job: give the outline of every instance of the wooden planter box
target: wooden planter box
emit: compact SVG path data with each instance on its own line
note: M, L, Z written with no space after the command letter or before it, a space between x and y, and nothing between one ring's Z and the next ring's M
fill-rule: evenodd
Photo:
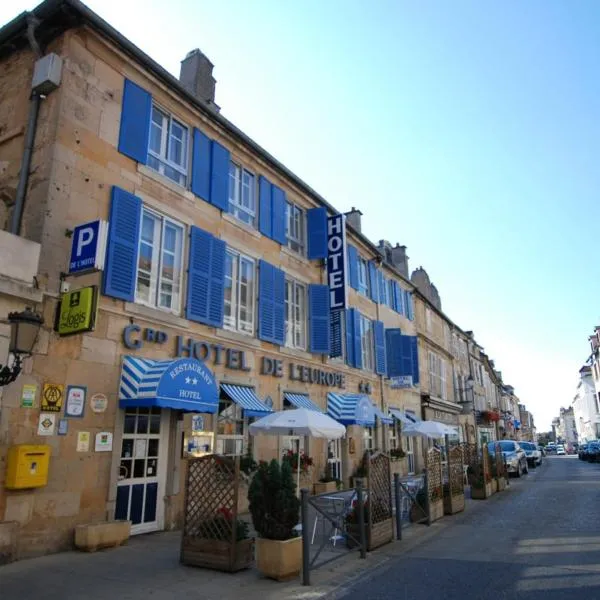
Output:
M314 483L314 494L317 495L337 492L337 484L335 480L330 482L318 482Z
M302 565L302 538L298 537L283 541L279 541L260 538L256 539L256 565L259 571L267 577L280 581L285 581L297 577L300 573Z
M503 477L499 478L497 480L498 491L503 491L505 490L507 486L507 482L505 478Z
M441 519L444 515L444 504L442 499L430 502L430 512L431 522Z
M498 482L496 478L493 478L491 482L492 494L497 493L498 491Z
M182 542L181 555L180 559L183 564L209 568L229 572L235 572L250 567L253 563L253 553L254 539L248 539L237 541L232 550L232 543L226 541L204 538L185 537Z
M131 521L111 521L99 523L79 525L75 527L75 538L74 542L76 547L81 550L90 552L94 552L99 549L119 546L126 542L130 537L131 525Z
M491 482L486 484L483 488L475 487L471 486L471 499L486 499L492 495L492 486Z
M371 551L392 541L393 539L393 519L391 518L374 524L370 526L366 524L366 530L367 550ZM347 547L351 549L358 547L359 543L355 539L360 541L360 532L358 524L347 524L347 532L354 537L346 537Z
M453 495L455 496L450 495L444 496L444 515L450 515L455 514L461 512L465 509L465 498L464 494Z

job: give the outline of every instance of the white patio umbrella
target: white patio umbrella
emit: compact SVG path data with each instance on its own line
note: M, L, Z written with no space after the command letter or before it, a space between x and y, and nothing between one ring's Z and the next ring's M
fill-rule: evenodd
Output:
M306 436L324 439L338 439L344 436L346 432L345 427L327 415L310 409L301 408L297 409L278 411L260 419L250 425L249 431L251 435L267 434L265 435ZM298 491L300 484L300 456L298 443L297 486Z
M407 426L402 431L402 435L409 437L424 437L436 439L441 438L447 435L452 435L456 433L456 429L443 423L435 421L419 421L415 423Z

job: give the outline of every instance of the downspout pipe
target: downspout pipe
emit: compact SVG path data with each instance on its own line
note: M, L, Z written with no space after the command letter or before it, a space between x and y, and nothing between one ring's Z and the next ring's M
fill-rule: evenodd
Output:
M20 234L22 218L24 210L26 193L28 184L38 119L42 97L38 92L33 92L30 98L29 111L25 139L25 145L22 158L18 184L16 192L15 203L12 216L10 232L16 235ZM38 42L35 37L35 31L38 21L31 12L27 16L28 24L27 35L32 50L37 60L43 55Z

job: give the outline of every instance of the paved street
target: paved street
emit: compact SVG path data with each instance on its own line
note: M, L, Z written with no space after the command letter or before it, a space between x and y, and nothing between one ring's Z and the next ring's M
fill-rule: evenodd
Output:
M448 600L560 600L571 598L600 598L600 465L582 462L575 457L551 457L545 459L545 464L520 480L511 479L510 492L496 495L487 501L487 509L463 513L438 535L401 557L395 557L372 577L363 580L344 594L344 598L411 600L441 599Z

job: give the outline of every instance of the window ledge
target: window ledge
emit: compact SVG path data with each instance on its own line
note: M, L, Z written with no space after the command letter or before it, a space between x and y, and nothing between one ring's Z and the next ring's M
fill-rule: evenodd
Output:
M314 355L304 350L297 349L284 346L280 346L280 353L284 355L291 356L304 360L311 361L309 360L314 360L315 356L319 355Z
M255 228L251 226L244 223L235 217L227 213L223 212L222 215L223 220L237 227L243 231L249 234L258 239L260 239L261 235Z
M125 311L128 313L167 325L178 327L184 329L188 329L191 322L175 314L156 308L137 303L125 302Z
M238 342L244 345L260 348L261 344L260 340L250 335L226 329L216 329L216 337L229 340Z
M309 264L313 261L309 261L305 254L301 254L292 250L287 246L281 246L281 252L286 255L295 260L304 264L309 263ZM319 264L319 267L321 267L322 259L317 260L319 261L315 260L315 264Z
M143 175L163 185L170 190L191 200L195 198L194 194L185 187L176 183L169 178L144 165L138 164L138 172Z

